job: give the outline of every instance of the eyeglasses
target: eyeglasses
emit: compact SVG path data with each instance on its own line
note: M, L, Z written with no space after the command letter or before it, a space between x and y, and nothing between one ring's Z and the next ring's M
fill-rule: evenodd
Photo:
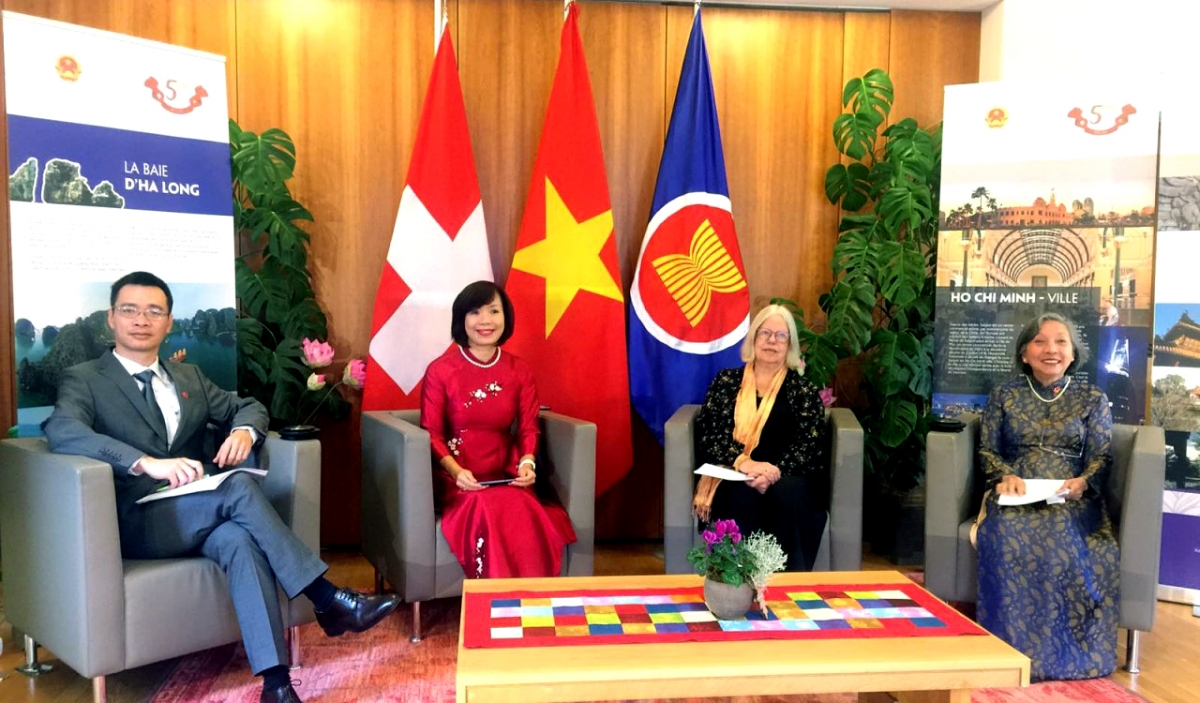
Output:
M769 342L773 340L782 343L787 343L790 338L789 332L785 331L773 331L766 329L761 329L757 331L757 338L765 342Z
M131 320L135 319L140 315L144 315L147 320L156 322L165 319L169 314L169 312L158 307L149 307L143 310L135 305L129 304L124 304L113 308L116 313L122 318Z

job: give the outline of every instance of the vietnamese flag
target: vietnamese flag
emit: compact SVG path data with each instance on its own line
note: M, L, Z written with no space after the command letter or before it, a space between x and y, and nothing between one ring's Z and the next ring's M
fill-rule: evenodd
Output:
M593 96L578 27L578 7L571 3L562 29L560 55L507 287L515 309L514 333L506 347L529 363L535 374L541 402L553 411L597 424L596 492L599 496L627 473L632 463L624 307L608 186Z

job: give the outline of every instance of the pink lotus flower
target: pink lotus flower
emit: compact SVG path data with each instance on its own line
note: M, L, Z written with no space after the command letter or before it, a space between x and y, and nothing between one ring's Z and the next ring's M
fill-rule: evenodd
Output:
M822 403L826 407L831 407L836 400L836 397L834 396L832 387L827 387L818 392Z
M365 361L362 359L352 359L347 364L344 371L342 382L347 385L353 388L362 388L366 379Z
M313 391L319 390L326 385L325 375L313 373L308 377L306 385L308 390Z
M329 365L333 360L335 352L333 348L327 343L303 338L302 343L304 358L304 363L311 368L319 368Z

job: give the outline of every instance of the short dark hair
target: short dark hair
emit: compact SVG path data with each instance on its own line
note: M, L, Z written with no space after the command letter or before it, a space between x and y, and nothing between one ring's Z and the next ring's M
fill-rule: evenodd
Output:
M462 347L466 347L468 343L465 327L465 319L467 314L491 302L494 298L499 297L504 316L504 329L497 342L498 346L503 344L512 336L515 326L515 321L512 303L503 289L491 281L481 280L468 285L456 297L452 305L451 335L455 343Z
M142 271L136 271L125 275L112 284L110 296L110 307L115 306L120 290L124 287L129 285L160 288L165 294L168 312L173 311L173 296L167 284L160 278L150 273Z
M1032 375L1032 369L1022 358L1028 344L1036 337L1044 323L1050 321L1055 321L1064 325L1068 332L1073 349L1074 359L1065 371L1065 375L1073 374L1079 366L1086 362L1089 357L1088 349L1076 326L1072 321L1057 313L1048 312L1037 316L1028 322L1017 337L1015 356L1014 360L1016 369L1027 375Z

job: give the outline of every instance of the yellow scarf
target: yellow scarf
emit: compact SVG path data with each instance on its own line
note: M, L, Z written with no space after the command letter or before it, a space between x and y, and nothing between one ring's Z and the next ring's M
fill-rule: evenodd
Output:
M787 373L788 369L785 365L774 375L768 390L760 403L757 399L756 381L753 362L749 362L745 367L734 410L734 428L732 433L734 440L743 445L743 449L732 465L735 469L748 460L759 442L762 430L765 425ZM709 521L713 497L721 479L709 476L701 476L696 488L693 503L693 512L700 520Z

